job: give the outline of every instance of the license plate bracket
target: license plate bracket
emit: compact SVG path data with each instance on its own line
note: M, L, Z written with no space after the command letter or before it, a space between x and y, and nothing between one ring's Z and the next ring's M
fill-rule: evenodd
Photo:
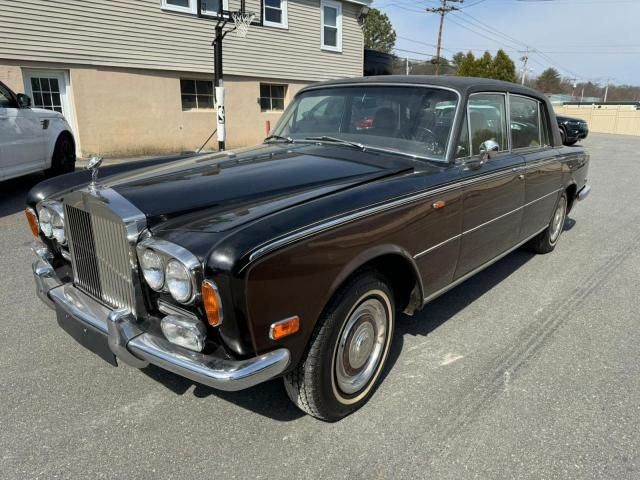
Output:
M108 336L103 332L90 325L86 324L74 317L58 306L56 306L56 315L59 326L81 345L101 358L113 366L117 366L117 362L116 357L111 350L108 343Z

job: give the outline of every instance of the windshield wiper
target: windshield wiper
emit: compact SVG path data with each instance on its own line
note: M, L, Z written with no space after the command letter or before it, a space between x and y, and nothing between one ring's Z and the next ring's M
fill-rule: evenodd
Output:
M327 136L316 136L314 137L306 137L305 140L314 141L335 143L356 148L363 151L368 147L360 143L350 141L335 137Z
M264 139L264 143L276 143L273 141L279 141L287 143L294 143L294 142L293 138L286 136L288 137L277 135L271 135Z

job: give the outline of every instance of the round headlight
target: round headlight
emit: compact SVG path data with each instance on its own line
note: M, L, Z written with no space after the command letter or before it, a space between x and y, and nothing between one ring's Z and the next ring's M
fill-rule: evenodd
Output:
M186 303L190 301L193 293L192 280L191 274L185 266L180 262L176 260L171 260L167 265L165 273L167 286L174 299L182 303Z
M161 290L164 284L164 271L162 259L157 253L150 249L146 249L140 258L140 262L144 278L150 288L157 291Z
M64 221L61 215L55 212L51 212L51 222L52 234L53 236L59 244L64 245L66 242L66 238L64 228Z
M41 207L38 211L38 213L40 224L40 228L43 233L46 237L51 238L53 234L53 228L51 223L52 221L52 214L50 210L45 207Z

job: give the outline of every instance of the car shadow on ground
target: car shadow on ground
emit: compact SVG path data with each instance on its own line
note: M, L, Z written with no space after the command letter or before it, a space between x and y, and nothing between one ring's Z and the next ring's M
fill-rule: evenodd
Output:
M0 218L11 215L24 209L26 197L31 188L42 181L46 179L45 174L40 173L25 176L1 182L0 183Z
M387 367L382 379L393 372L393 366L401 355L405 336L427 336L455 315L502 282L533 258L535 254L524 249L518 249L450 291L430 303L414 316L401 315L398 320ZM193 395L200 398L211 396L230 402L264 416L280 421L292 421L304 416L288 399L281 380L277 379L240 392L223 392L201 385L162 369L151 366L142 371L180 396L185 394L194 386ZM576 222L568 217L565 230L571 229Z

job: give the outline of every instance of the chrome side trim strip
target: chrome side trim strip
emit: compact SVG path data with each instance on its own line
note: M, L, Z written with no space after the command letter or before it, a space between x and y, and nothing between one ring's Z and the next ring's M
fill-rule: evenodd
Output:
M556 194L563 189L559 189L543 196L511 211L501 215L482 224L465 231L462 234L456 235L430 248L415 255L413 258L416 259L441 247L448 243L457 239L469 233L473 232L507 216L511 214L515 213L531 205L552 195Z
M444 193L476 183L495 179L505 176L513 175L512 169L508 168L482 176L476 177L451 184L431 190L420 192L411 196L403 197L362 210L326 221L322 221L276 240L265 243L263 246L253 251L249 257L249 261L252 262L272 251L307 237L330 229L337 226L344 224L398 207L418 201L428 197Z
M463 231L463 235L469 234L495 222L512 214L521 211L524 207L524 205L513 210L500 215L488 221L469 229L464 232Z
M525 208L535 203L548 197L558 193L563 190L565 189L561 188L542 196L537 199L527 203L528 204L523 205L522 209L523 208Z
M424 298L423 305L431 301L457 286L477 273L485 269L514 251L532 239L546 229L548 226L544 227L523 241L487 262L468 273L457 279L450 284L443 288Z
M522 206L515 209L499 216L482 224L472 228L462 233L464 234L462 235L470 233L486 226L507 216L517 212L552 195L556 194L561 190L556 190L537 199L527 203Z
M438 244L427 249L413 256L414 259L417 259L453 241L463 236L461 235L463 234L458 234Z

